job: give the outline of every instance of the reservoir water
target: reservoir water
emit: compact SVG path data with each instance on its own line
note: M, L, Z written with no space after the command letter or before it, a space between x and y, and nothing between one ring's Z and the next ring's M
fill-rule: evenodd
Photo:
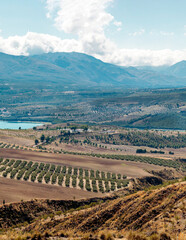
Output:
M4 121L0 121L0 129L11 129L15 130L20 128L23 129L29 129L34 127L43 125L42 123L26 122L12 122Z

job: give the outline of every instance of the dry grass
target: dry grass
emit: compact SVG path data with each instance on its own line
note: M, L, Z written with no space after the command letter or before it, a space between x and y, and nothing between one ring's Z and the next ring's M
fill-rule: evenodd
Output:
M22 228L23 233L39 232L44 234L47 230L53 236L73 236L73 240L82 237L79 239L114 239L121 238L129 240L179 240L184 240L186 236L185 225L186 221L185 217L186 195L186 182L181 182L159 189L151 190L147 192L142 191L125 197L105 202L88 209L84 209L63 215L64 214L51 216L49 218L37 219L32 223Z

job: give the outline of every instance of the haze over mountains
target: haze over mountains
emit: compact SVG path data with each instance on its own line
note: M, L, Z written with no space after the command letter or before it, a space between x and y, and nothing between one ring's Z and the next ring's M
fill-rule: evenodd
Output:
M184 87L186 84L186 60L169 67L158 68L148 67L139 68L129 67L122 67L107 63L105 63L91 56L85 54L72 52L73 53L52 53L30 56L16 56L0 53L0 77L1 83L10 84L12 83L31 84L49 85L54 84L63 87L76 89L90 87L114 87L137 88L148 88L171 87Z

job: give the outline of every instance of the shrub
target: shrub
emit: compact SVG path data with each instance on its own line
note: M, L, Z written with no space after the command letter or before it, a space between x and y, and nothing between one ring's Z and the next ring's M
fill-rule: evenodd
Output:
M103 172L101 172L101 179L104 180L105 180L105 173Z
M104 190L102 180L100 180L98 181L99 191L103 193L104 193Z
M67 174L71 175L72 173L72 167L68 167L68 173Z
M23 169L21 169L17 175L17 180L20 180L24 174L26 170L24 167Z
M52 172L56 171L55 170L55 165L52 164L49 171Z
M49 183L52 173L50 172L46 173L46 174L44 178L46 183Z
M41 183L42 183L43 178L46 173L46 171L44 170L41 172L40 172L39 176L37 178L38 182Z
M81 167L79 170L79 176L83 176L83 169Z
M2 172L7 168L4 166L0 168L0 172Z
M55 173L59 174L61 171L61 166L57 166L56 171L55 169Z
M76 168L74 168L74 173L72 174L77 175L78 175L78 169Z
M7 165L5 164L9 163L9 159L8 159L4 160L5 161L1 164L3 165Z
M105 186L105 192L110 192L109 182L107 181L104 182Z
M93 179L95 178L94 171L95 170L90 170L90 178Z
M64 175L63 174L59 174L58 179L58 184L61 185L62 185L62 183L64 179Z
M96 179L99 180L100 178L100 171L98 169L96 172Z
M87 179L86 182L85 187L87 191L91 191L90 181Z
M66 166L64 166L62 170L62 173L65 174L66 174Z
M72 186L75 187L76 187L77 183L77 177L78 176L74 175L72 177Z
M88 179L89 175L89 171L87 170L85 170L85 177L87 177Z
M136 153L146 153L147 152L146 149L138 149L137 148Z
M98 192L97 187L96 180L92 180L92 186L93 192Z
M55 184L57 180L58 174L56 173L55 172L52 176L52 184Z
M111 173L107 172L107 178L108 180L111 179Z
M82 178L80 179L79 180L79 186L82 190L84 187L84 183Z
M10 167L15 163L15 160L11 160L8 164L9 168Z
M16 168L12 170L10 174L10 178L13 179L19 170L20 169Z
M65 184L66 187L69 187L70 185L70 175L66 175Z
M13 168L17 168L21 163L21 160L18 160L14 163Z
M111 191L115 191L116 188L115 183L114 181L111 181Z

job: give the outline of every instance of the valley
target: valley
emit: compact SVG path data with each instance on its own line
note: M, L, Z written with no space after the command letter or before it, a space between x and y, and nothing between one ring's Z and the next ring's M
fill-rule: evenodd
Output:
M172 171L172 176L170 179L180 178L184 176L186 171L185 156L186 153L185 140L186 135L184 131L171 131L137 130L111 126L96 126L64 123L62 124L47 124L30 129L24 130L0 130L0 157L1 161L0 166L0 171L1 193L0 202L17 202L21 200L30 200L30 198L46 198L47 194L54 199L77 199L108 196L112 193L119 191L128 191L136 180L145 177L154 177L154 172L160 172L166 169ZM5 190L6 186L11 190L7 193ZM23 194L23 188L28 190Z
M186 147L186 115L185 60L174 65L160 68L152 67L122 67L106 63L87 55L78 53L49 53L40 55L28 56L13 56L5 54L0 54L0 117L1 124L0 135L0 239L7 240L73 239L106 240L118 239L129 240L183 240L185 236L185 199Z

